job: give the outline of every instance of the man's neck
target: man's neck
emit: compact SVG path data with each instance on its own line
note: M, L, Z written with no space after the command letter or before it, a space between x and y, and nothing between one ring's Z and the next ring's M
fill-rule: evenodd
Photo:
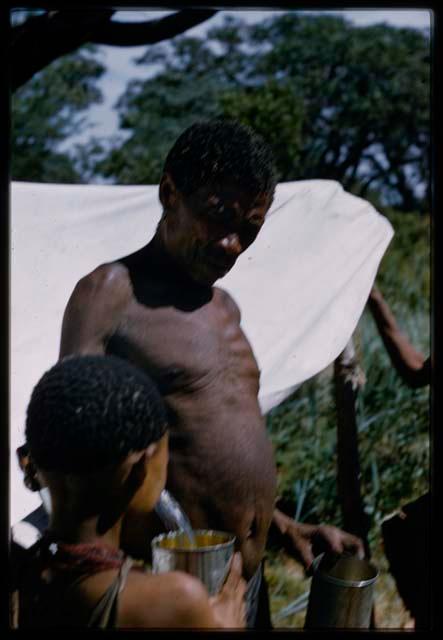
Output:
M130 272L139 277L152 277L154 267L157 274L168 274L172 277L178 278L182 271L177 262L168 250L162 236L161 224L160 223L154 236L145 246L131 254L121 259L121 262L129 268Z
M156 281L163 281L167 287L177 288L188 296L192 296L194 293L197 298L209 299L212 295L212 286L196 282L186 271L170 252L167 247L164 237L164 231L160 222L155 234L149 243L133 254L122 260L132 273L142 278L145 276L151 280L154 272Z

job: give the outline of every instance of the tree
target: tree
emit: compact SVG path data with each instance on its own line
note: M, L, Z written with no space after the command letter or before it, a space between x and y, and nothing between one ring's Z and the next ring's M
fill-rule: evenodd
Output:
M214 15L217 11L196 9L179 11L158 20L133 23L122 23L111 20L115 10L96 9L92 10L62 10L58 11L22 10L13 13L9 51L12 98L11 173L13 179L46 182L80 182L89 175L87 170L95 156L93 140L87 149L79 148L69 154L58 151L58 145L73 133L78 134L85 126L85 122L80 116L90 105L101 100L102 96L95 84L105 70L102 64L91 55L98 50L90 42L120 46L129 46L157 42L174 36Z
M121 129L131 133L125 142L103 152L103 161L95 168L103 175L123 183L154 182L158 180L166 150L184 128L196 120L214 115L236 117L257 129L275 148L281 179L319 178L339 180L345 188L364 196L378 190L384 203L405 210L425 208L429 204L419 196L417 184L429 184L429 107L430 43L426 36L413 29L400 29L383 24L362 28L353 26L344 19L330 16L304 16L288 13L253 26L231 19L208 32L206 39L181 36L164 46L154 46L139 60L140 64L162 64L162 70L145 82L131 82L118 104Z
M429 183L429 159L430 43L424 35L412 29L400 29L383 24L363 28L353 27L342 19L328 16L294 18L286 14L272 22L267 29L256 28L251 37L258 44L265 36L274 46L260 61L260 69L269 74L277 73L295 83L304 97L305 113L303 137L304 143L301 160L306 177L333 178L364 196L370 187L381 190L387 203L406 210L419 209L420 203L414 193L414 180Z
M300 164L302 142L303 102L289 83L279 83L274 80L269 80L264 85L257 87L246 87L243 92L237 91L226 91L220 95L220 105L223 116L240 121L244 124L253 126L256 131L263 136L271 147L273 151L279 173L278 177L279 181L292 180L303 177L301 173L297 175L296 171Z
M131 133L125 142L118 141L111 150L103 144L102 161L95 164L95 169L100 175L117 180L120 184L155 183L159 180L165 155L179 134L188 126L197 120L223 115L223 108L220 102L221 95L226 92L226 105L231 94L235 97L237 89L243 86L251 65L248 54L242 50L243 22L227 17L224 26L210 31L207 40L195 37L179 37L165 44L152 47L136 62L141 65L162 64L163 70L148 81L131 81L117 104L120 115L120 129Z
M168 43L169 47L149 49L139 61L140 64L151 64L164 61L166 71L151 81L131 81L116 105L120 113L120 128L131 133L128 139L122 143L118 141L110 150L105 143L102 154L103 160L96 165L96 170L106 177L116 178L121 184L146 183L156 183L160 178L163 161L168 150L179 134L198 118L204 119L217 115L219 111L216 96L221 86L229 83L225 76L225 68L217 66L217 58L204 41L197 38L178 38Z
M157 20L132 23L123 23L111 20L116 10L110 9L80 9L75 10L71 9L39 12L36 16L32 11L24 23L14 25L11 30L10 47L11 73L11 87L13 91L26 82L36 73L58 58L74 51L86 43L90 43L117 46L132 46L155 43L175 36L215 15L216 10L192 9L181 10Z
M38 73L12 96L11 169L11 179L44 182L59 182L76 183L81 182L81 177L74 167L73 159L67 154L56 151L58 144L67 137L82 130L85 123L80 114L90 105L101 100L101 93L94 84L106 69L93 57L94 47L87 47L80 52L63 56Z

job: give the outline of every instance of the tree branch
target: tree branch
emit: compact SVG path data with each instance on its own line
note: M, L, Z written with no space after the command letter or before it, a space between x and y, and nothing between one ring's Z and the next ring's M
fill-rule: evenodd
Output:
M86 42L119 46L132 46L147 45L171 38L206 20L216 14L217 10L182 10L158 20L140 23L124 23L112 22L111 18L115 10L98 9L89 11L73 10L64 10L47 12L43 15L29 18L24 24L11 28L10 49L11 90L15 91L39 71L56 59L75 50Z
M215 10L192 9L188 10L182 10L157 20L137 23L121 23L109 21L97 27L92 36L92 43L115 46L135 46L153 44L163 40L172 38L210 18L218 12Z
M99 9L85 12L81 11L65 10L48 12L43 15L30 18L23 24L11 29L10 50L11 90L14 91L26 82L36 73L56 59L75 50L80 46L89 41L93 32L99 25L109 21L115 11L104 9Z

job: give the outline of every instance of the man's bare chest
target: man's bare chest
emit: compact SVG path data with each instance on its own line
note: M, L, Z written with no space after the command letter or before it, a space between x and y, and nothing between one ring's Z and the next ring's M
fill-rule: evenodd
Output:
M131 360L154 378L163 394L192 390L210 383L214 379L222 375L226 380L233 376L258 378L258 369L250 346L240 327L239 314L216 289L213 298L200 306L190 309L183 309L173 305L155 305L144 304L134 298L121 317L116 331L109 341L107 347L107 352Z

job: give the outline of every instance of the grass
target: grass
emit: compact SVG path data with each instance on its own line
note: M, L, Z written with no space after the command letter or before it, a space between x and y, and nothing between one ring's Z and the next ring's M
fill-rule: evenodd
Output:
M367 379L357 398L357 414L361 477L361 489L365 510L371 521L368 537L372 556L380 571L375 596L376 628L404 628L411 625L411 620L398 594L383 551L380 525L384 518L404 504L424 494L429 488L429 388L409 389L404 385L391 365L372 318L365 309L353 337L360 363ZM301 386L294 395L268 415L267 426L275 449L279 482L279 493L288 504L294 504L292 516L307 522L325 522L342 526L336 486L336 418L333 394L332 366ZM429 217L383 210L397 232L382 261L377 278L377 283L395 315L400 326L415 347L426 356L430 353L430 224ZM270 585L271 609L273 616L290 602L309 589L310 579L305 577L301 565L281 553L269 552L267 574ZM286 628L298 628L303 626L305 611L275 623Z
M288 557L280 554L268 554L265 573L269 584L271 613L275 629L303 629L306 613L306 609L284 618L278 618L278 614L286 605L310 590L311 578L305 576L300 564ZM388 569L388 564L380 545L372 547L372 560L379 570L379 576L375 586L374 597L375 629L407 629L413 625L413 619L405 608L397 590L394 579Z

